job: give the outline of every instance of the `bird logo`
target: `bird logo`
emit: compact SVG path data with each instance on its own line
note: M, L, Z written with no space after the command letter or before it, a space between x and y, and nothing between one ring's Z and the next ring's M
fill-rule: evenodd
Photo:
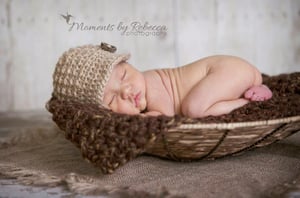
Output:
M61 16L65 19L67 24L69 24L70 19L73 17L72 15L68 14L68 11L66 15L61 14Z

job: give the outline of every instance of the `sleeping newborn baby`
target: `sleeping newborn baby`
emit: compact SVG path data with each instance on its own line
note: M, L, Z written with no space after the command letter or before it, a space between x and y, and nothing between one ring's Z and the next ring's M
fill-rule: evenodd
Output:
M180 67L174 68L152 70L141 72L127 62L129 55L120 55L114 54L116 47L103 43L100 46L85 46L71 49L62 56L57 64L53 77L54 79L54 88L53 95L58 98L64 100L72 100L87 103L96 103L115 112L126 114L137 114L154 116L161 115L171 116L178 114L193 118L199 118L207 116L217 116L229 113L235 109L239 108L251 101L263 101L272 98L272 93L268 87L262 84L262 77L259 71L249 63L239 58L231 56L210 56Z

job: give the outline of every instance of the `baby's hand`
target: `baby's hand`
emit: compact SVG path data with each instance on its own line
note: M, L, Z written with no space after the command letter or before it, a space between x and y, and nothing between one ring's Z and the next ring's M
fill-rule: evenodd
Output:
M142 113L141 115L146 117L147 116L158 116L163 114L157 111L148 111L150 112Z

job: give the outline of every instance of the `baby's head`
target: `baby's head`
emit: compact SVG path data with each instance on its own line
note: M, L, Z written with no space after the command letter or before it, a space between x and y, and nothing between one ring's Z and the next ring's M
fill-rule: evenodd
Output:
M92 103L110 109L115 112L129 114L137 114L146 108L146 102L145 91L146 89L144 75L126 62L130 56L129 54L115 54L116 48L113 46L103 43L100 45L86 45L70 49L61 56L56 66L53 76L53 96L64 101L74 101L82 103Z

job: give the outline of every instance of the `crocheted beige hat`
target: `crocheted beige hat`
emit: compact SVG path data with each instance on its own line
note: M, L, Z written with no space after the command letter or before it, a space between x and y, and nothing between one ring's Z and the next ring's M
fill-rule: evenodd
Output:
M62 101L74 101L84 103L91 103L101 105L103 102L104 89L110 77L114 66L121 62L129 59L130 55L128 54L115 54L116 48L113 46L106 43L101 43L101 45L86 45L70 49L64 53L58 60L53 76L53 91L52 95Z

